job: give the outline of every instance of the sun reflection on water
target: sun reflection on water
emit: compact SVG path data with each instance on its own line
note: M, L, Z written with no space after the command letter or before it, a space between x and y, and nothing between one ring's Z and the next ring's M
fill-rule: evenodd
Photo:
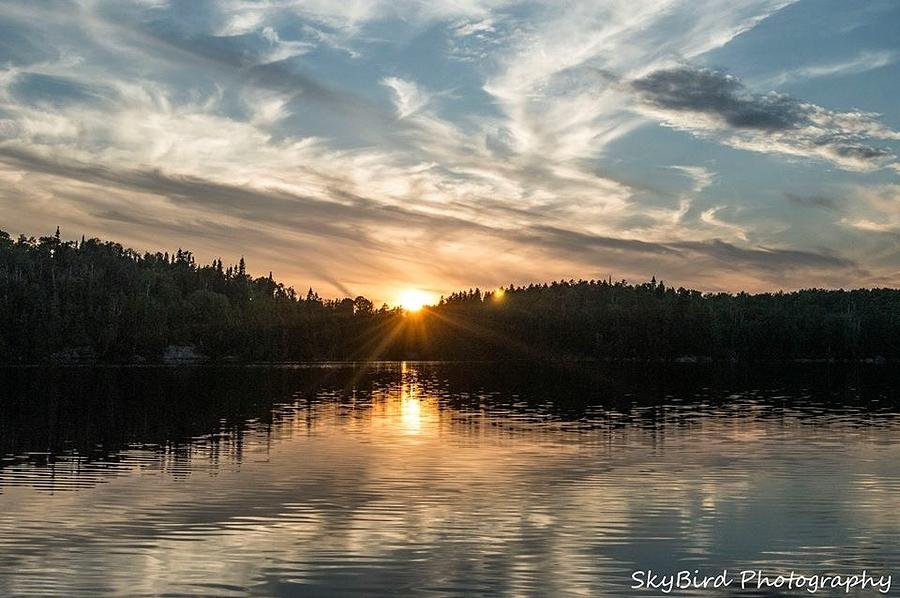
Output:
M418 398L411 396L403 396L401 404L401 417L403 428L407 433L416 434L421 433L422 423L421 404Z
M400 418L403 430L407 433L412 434L419 434L422 430L422 402L420 398L420 387L415 375L408 366L406 362L401 363L400 406Z

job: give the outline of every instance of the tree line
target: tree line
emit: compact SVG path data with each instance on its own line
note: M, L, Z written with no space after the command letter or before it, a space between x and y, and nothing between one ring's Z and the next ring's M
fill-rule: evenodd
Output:
M484 291L478 289L456 292L414 315L386 305L376 308L366 297L324 299L311 289L302 294L268 276L252 277L243 260L226 267L220 258L201 266L190 251L140 253L114 242L98 240L63 241L58 228L54 236L14 238L0 230L0 361L7 363L81 362L153 363L170 357L199 356L214 361L283 361L367 359L649 359L672 360L719 359L744 361L802 359L892 360L900 357L900 291L893 289L822 290L752 294L705 293L666 285L655 280L640 284L608 280L573 280Z

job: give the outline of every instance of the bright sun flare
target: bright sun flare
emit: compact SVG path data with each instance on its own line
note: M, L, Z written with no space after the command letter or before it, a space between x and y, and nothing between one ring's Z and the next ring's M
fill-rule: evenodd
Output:
M398 301L399 306L408 311L413 312L418 311L427 305L433 302L433 298L431 294L417 289L408 289L403 291L399 294Z

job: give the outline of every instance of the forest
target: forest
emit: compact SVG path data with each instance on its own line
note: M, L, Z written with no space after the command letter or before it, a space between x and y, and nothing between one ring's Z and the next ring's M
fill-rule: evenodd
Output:
M412 314L386 305L377 308L365 297L324 299L311 289L302 294L268 276L251 277L243 260L226 267L220 258L201 266L190 251L140 253L114 242L98 240L63 241L58 228L55 235L36 238L0 233L0 362L11 364L56 363L261 362L319 360L422 359L470 360L475 359L669 360L678 361L868 360L880 363L900 359L900 289L810 290L754 294L708 293L670 286L655 280L638 284L607 280L570 280L490 290L470 289L443 296L438 304Z

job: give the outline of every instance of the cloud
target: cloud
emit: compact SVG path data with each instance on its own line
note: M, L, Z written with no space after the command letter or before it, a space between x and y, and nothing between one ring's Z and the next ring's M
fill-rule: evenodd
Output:
M841 223L847 226L864 231L900 234L900 185L894 184L860 186L848 189L848 194L854 199L852 211L842 218Z
M788 192L783 195L790 203L799 206L804 207L821 209L829 211L839 211L840 207L832 197L820 194L802 195Z
M396 107L398 118L402 119L418 111L426 105L429 101L429 95L422 92L414 82L407 81L396 77L389 77L381 80L382 84L391 89L394 94Z
M774 272L786 269L838 269L857 268L858 264L849 259L829 253L763 247L740 247L719 239L704 241L646 242L641 240L616 238L588 234L551 227L540 226L531 228L528 232L542 242L574 252L608 250L664 259L676 258L681 261L689 262L699 259L709 259L731 268L751 268Z
M877 114L864 112L836 112L777 93L754 94L735 76L720 71L690 66L681 66L652 72L631 82L630 86L644 102L644 113L673 127L716 139L733 147L763 153L778 153L826 160L843 169L866 172L885 167L895 162L896 157L891 150L867 145L867 139L900 140L900 134L881 124Z
M593 251L598 249L640 254L678 254L676 250L661 243L649 242L636 239L625 239L593 234L543 225L538 225L528 229L530 239L535 240L573 252Z
M892 50L881 50L879 51L865 51L860 53L852 59L828 63L810 65L782 72L775 76L765 79L760 85L780 86L792 82L821 78L840 77L864 73L894 64L900 59L900 52Z
M739 276L748 281L785 282L787 272L846 274L857 271L853 261L828 254L761 247L741 247L716 239L700 242L653 242L609 236L537 223L516 229L398 206L387 206L364 197L342 194L343 202L295 194L282 190L230 185L190 176L173 176L150 170L119 170L46 158L8 148L0 151L0 174L27 173L6 182L7 191L0 194L0 205L25 201L40 214L51 209L74 225L102 231L106 222L120 239L127 241L134 231L153 231L148 237L138 237L140 248L154 249L184 244L177 239L200 239L218 255L234 260L235 238L241 238L240 251L253 263L288 274L299 282L344 293L348 290L358 293L360 284L387 294L393 283L379 288L370 275L398 280L427 280L426 272L460 284L482 284L482 280L472 280L473 273L523 282L550 271L559 277L598 270L641 281L648 273L666 271L669 277L702 283L708 288L720 288L723 275ZM41 200L28 194L28 189L40 188L47 195ZM494 253L499 259L486 263L483 257ZM529 253L539 259L521 259Z
M804 117L801 105L786 96L775 94L756 96L749 93L736 77L720 72L690 67L682 67L654 72L631 83L632 87L651 105L664 111L699 113L721 120L723 125L741 129L778 130L797 127Z
M330 0L285 0L277 2L249 3L243 0L222 0L210 9L217 11L221 25L218 32L223 35L236 35L262 29L290 19L299 19L311 26L319 42L358 57L358 52L353 46L359 41L360 33L368 24L389 21L401 21L414 30L421 31L437 22L486 18L493 10L513 3L508 0L466 0L459 2L423 2L416 0L349 0L345 2L334 2Z
M693 182L692 192L696 194L701 192L712 184L715 179L715 173L709 169L701 166L679 165L674 165L669 168L691 178Z
M464 21L454 26L452 30L453 35L457 37L465 37L473 35L492 33L496 32L496 28L493 19L489 18L485 18L474 21Z
M726 208L726 206L716 206L703 211L700 215L700 220L711 227L731 231L738 238L744 241L748 241L746 232L742 227L735 224L724 221L717 217L718 213Z
M684 242L673 245L678 248L690 251L702 256L708 257L733 267L749 267L776 272L783 270L803 270L858 269L858 264L852 260L828 253L764 247L743 248L720 240L715 239L707 242Z
M278 62L303 55L310 51L315 47L314 43L306 41L298 41L282 40L274 27L267 26L261 29L260 35L271 45L271 51L267 54L262 62L267 63Z

